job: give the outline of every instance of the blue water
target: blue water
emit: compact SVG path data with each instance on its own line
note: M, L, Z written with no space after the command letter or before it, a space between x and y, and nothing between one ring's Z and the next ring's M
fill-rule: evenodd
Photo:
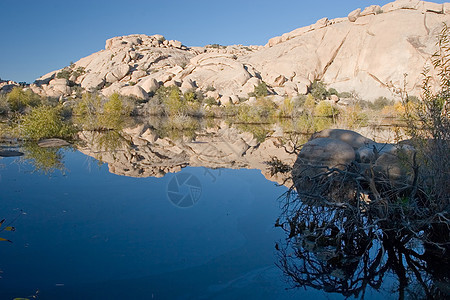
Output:
M282 212L279 198L287 189L265 179L260 170L211 169L187 167L180 172L159 178L133 178L110 174L107 166L77 151L62 148L65 169L45 174L35 169L31 162L22 158L0 158L0 218L15 227L17 231L0 231L0 236L14 243L0 242L0 299L12 299L18 297L45 299L341 299L343 296L312 289L291 289L291 284L276 264L278 260L275 244L286 239L286 233L273 225ZM366 299L378 299L380 294L367 292Z
M286 189L266 180L259 170L212 170L188 167L176 174L168 174L162 178L131 178L110 174L106 166L76 151L63 150L66 170L45 174L35 170L29 162L14 158L0 159L0 218L6 218L6 222L16 219L12 225L17 228L15 232L1 231L0 237L10 239L14 243L0 242L0 299L38 295L38 299L129 299L133 298L152 299L226 299L230 298L289 299L298 296L298 291L286 290L289 286L276 266L275 242L283 238L284 233L273 225L280 212L278 198ZM197 201L187 208L177 207L168 196L168 183L178 174L187 174L198 179L200 191L196 190ZM190 189L183 186L178 193L189 193Z

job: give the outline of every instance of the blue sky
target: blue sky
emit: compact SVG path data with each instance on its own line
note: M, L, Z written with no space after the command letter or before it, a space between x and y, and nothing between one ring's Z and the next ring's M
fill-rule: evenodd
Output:
M235 44L254 45L264 45L268 39L300 27L312 24L322 17L334 18L347 16L349 12L359 7L363 8L372 4L383 5L392 1L386 0L348 0L344 1L328 0L305 1L265 0L253 1L223 0L219 1L209 0L193 0L189 1L173 0L144 1L94 0L60 1L51 0L33 1L26 0L18 1L0 0L2 34L0 45L0 78L31 82L40 76L102 49L106 39L116 36L138 33L147 34L162 34L168 39L176 39L188 46L202 46L214 43L225 45ZM446 1L434 1L440 3Z

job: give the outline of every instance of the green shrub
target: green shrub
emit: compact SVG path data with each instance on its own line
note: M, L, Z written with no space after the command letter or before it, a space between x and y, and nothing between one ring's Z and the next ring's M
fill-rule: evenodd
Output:
M385 97L380 97L376 99L375 99L373 103L369 103L369 108L376 110L382 110L384 107L393 105L395 101L394 100L390 100Z
M353 97L352 93L348 92L342 92L338 94L339 98L351 98Z
M305 111L306 110L312 113L314 110L316 104L314 96L312 94L308 94L306 97L304 104Z
M26 107L34 107L39 105L42 101L41 97L29 89L23 89L20 87L14 87L12 91L7 95L7 101L10 109L15 112L23 112Z
M178 113L182 113L183 112L184 104L181 97L181 93L178 87L174 86L173 86L169 88L168 95L163 99L163 103L165 107L165 110L168 115L174 115Z
M291 98L287 97L288 98L285 98L282 105L281 104L279 115L282 117L292 116L294 111L294 105L295 105Z
M339 113L339 111L337 107L327 101L320 101L314 109L314 113L316 116L325 117L337 116Z
M331 95L335 95L339 96L339 92L335 89L334 88L330 88L328 91L328 94Z
M267 86L265 82L261 82L256 86L254 88L253 96L258 97L264 97L268 95L268 91Z
M205 98L203 101L203 103L209 106L211 106L218 105L217 101L212 97L207 97L209 98Z
M0 94L0 115L4 115L9 113L9 107L6 95L2 94Z
M69 125L64 123L61 114L61 107L43 106L33 108L29 114L22 116L20 127L21 136L28 140L39 140L45 138L51 138L55 137L62 138L71 138L74 132L73 128Z
M329 96L326 86L323 82L316 80L311 84L310 89L310 94L316 99L321 100L325 100L327 96Z
M56 78L61 79L65 79L69 80L71 76L72 72L70 69L66 68L63 69L59 72L56 74Z

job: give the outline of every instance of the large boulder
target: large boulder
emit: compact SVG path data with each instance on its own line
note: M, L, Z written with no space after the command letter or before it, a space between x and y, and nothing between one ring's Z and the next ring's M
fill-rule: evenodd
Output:
M329 129L315 134L302 148L293 167L292 176L298 192L307 197L323 197L340 201L352 200L358 187L375 185L378 189L383 190L389 188L404 187L413 183L415 149L411 146L404 143L394 144L386 144L374 142L353 131L337 129Z
M148 99L148 95L145 91L145 90L140 87L140 86L134 85L136 86L127 86L123 87L119 90L119 94L120 94L123 96L130 96L135 97L139 99L144 99L144 100Z

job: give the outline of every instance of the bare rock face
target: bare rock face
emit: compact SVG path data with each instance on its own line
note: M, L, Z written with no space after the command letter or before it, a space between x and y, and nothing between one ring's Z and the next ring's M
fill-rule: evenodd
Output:
M362 99L373 100L381 96L393 98L395 88L403 88L404 74L408 74L406 89L410 95L419 96L423 70L435 50L436 36L444 22L450 25L450 3L439 4L415 0L397 0L382 7L375 5L354 10L347 17L334 19L323 18L312 24L270 39L265 46L248 46L236 45L230 46L212 45L188 48L178 41L166 40L162 35L132 35L112 38L106 41L105 49L77 61L70 69L70 85L57 84L53 81L60 70L49 73L38 79L32 88L42 94L61 96L70 94L72 85L78 85L87 90L108 90L102 93L107 95L112 90L111 85L115 84L114 89L119 90L125 86L136 84L147 93L153 93L160 85L168 86L176 84L184 89L199 88L205 96L212 86L216 92L213 98L232 97L247 98L257 84L264 81L273 93L282 96L293 96L306 93L309 85L315 80L320 80L341 92L356 92Z

